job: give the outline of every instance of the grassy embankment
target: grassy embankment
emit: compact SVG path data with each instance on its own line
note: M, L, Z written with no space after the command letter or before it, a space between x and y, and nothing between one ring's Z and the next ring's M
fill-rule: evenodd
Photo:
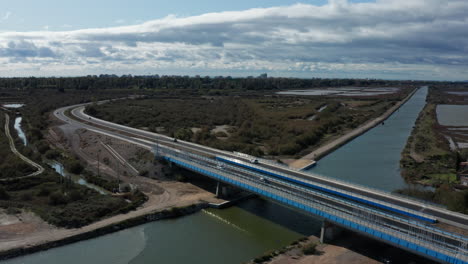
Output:
M343 134L365 122L382 114L406 94L402 93L396 96L368 99L360 99L316 98L270 96L270 97L252 95L248 97L183 97L176 99L148 99L119 101L101 105L95 105L87 107L87 112L97 117L114 122L139 128L143 128L156 132L225 150L238 151L259 156L265 155L272 156L300 156L307 153L314 147L331 137ZM225 131L212 130L220 126L227 126ZM319 113L318 109L327 104L326 109ZM306 119L315 115L314 121Z
M456 182L456 164L457 160L456 153L451 152L445 139L437 133L436 129L437 123L435 110L436 106L434 104L428 103L420 114L411 135L408 140L402 155L401 165L403 169L403 175L407 180L427 185L436 186L446 183L448 184Z
M455 152L450 150L448 142L437 132L436 104L429 102L420 114L411 135L408 140L402 155L401 164L402 170L402 174L408 182L429 185L435 187L435 191L424 191L417 188L409 188L396 191L405 194L447 206L451 210L464 213L468 213L468 190L461 191L454 188L458 183L456 177L456 173L457 163L464 154Z

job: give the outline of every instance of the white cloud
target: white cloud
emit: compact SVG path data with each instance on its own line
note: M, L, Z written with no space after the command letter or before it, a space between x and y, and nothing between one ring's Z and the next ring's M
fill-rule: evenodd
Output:
M9 19L12 14L9 10L8 12L7 12L1 17L0 21L5 21Z
M252 71L267 71L285 75L317 76L440 79L465 79L468 65L468 16L468 2L463 0L378 0L374 3L350 3L344 0L334 0L323 6L302 4L280 7L250 9L244 11L211 13L190 17L178 17L171 15L161 19L141 23L137 25L67 31L13 32L0 33L0 67L0 74L8 74L14 66L16 74L64 75L97 74L106 72L129 73L143 73L163 71L171 71L175 74L185 72L242 72L247 75ZM30 73L34 69L42 69L38 72ZM7 43L15 43L13 49Z

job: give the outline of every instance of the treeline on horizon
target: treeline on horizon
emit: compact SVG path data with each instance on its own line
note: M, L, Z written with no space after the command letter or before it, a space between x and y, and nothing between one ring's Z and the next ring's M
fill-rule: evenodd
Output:
M315 78L307 79L275 77L267 77L265 73L257 77L222 77L196 76L192 77L188 76L161 76L157 75L143 76L121 75L123 76L111 75L91 75L80 77L22 77L0 78L0 89L52 89L63 90L67 89L86 90L109 89L193 89L224 90L228 89L237 90L266 90L299 89L326 87L353 86L365 87L368 86L405 86L409 85L452 84L455 82L420 81L402 80L355 79L329 79Z

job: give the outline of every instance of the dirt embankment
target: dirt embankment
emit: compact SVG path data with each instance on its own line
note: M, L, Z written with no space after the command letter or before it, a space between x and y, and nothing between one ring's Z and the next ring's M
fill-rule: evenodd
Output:
M388 118L396 111L413 96L417 89L415 89L404 99L396 104L379 117L376 118L347 133L324 144L310 153L301 158L305 160L318 160L328 154L345 144L362 134L385 121Z
M266 254L251 261L249 264L257 263L280 264L334 264L338 263L357 264L376 264L380 262L363 254L348 249L352 246L352 241L349 239L342 239L340 243L334 244L319 244L319 237L311 236L303 240L292 244L280 250ZM315 245L315 252L306 252L306 248L311 245Z

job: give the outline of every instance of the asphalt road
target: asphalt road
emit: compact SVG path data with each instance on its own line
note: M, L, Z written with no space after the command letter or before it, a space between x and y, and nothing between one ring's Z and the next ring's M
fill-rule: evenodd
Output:
M215 149L185 141L179 140L174 143L173 138L163 135L120 125L88 116L84 112L84 104L59 108L54 113L56 117L66 122L114 136L118 136L127 141L137 143L148 148L153 148L155 142L188 151L194 151L211 156L221 155L249 162L248 158L240 156L230 152ZM253 165L281 174L295 177L313 183L317 183L329 186L359 195L363 198L372 199L383 203L396 205L401 207L431 215L435 217L440 221L463 228L468 228L468 216L454 212L425 203L404 198L399 196L353 184L337 181L337 180L289 169L279 164L262 163ZM74 117L77 121L65 116L65 111L70 110Z
M427 227L397 216L390 215L386 212L353 202L346 201L338 197L334 197L320 192L290 184L278 179L264 175L233 165L225 164L221 167L218 166L218 161L213 159L201 158L197 155L186 155L172 151L166 151L164 152L182 160L196 163L200 167L208 167L209 170L219 173L228 173L229 178L238 179L249 182L250 186L261 185L267 191L273 192L284 197L288 197L288 193L297 198L304 204L310 203L323 206L340 214L344 214L349 216L357 222L361 221L373 223L401 234L407 234L411 236L416 236L425 237L431 245L436 245L442 248L448 248L455 251L461 244L461 240L437 231L427 232ZM266 178L263 181L259 178Z

